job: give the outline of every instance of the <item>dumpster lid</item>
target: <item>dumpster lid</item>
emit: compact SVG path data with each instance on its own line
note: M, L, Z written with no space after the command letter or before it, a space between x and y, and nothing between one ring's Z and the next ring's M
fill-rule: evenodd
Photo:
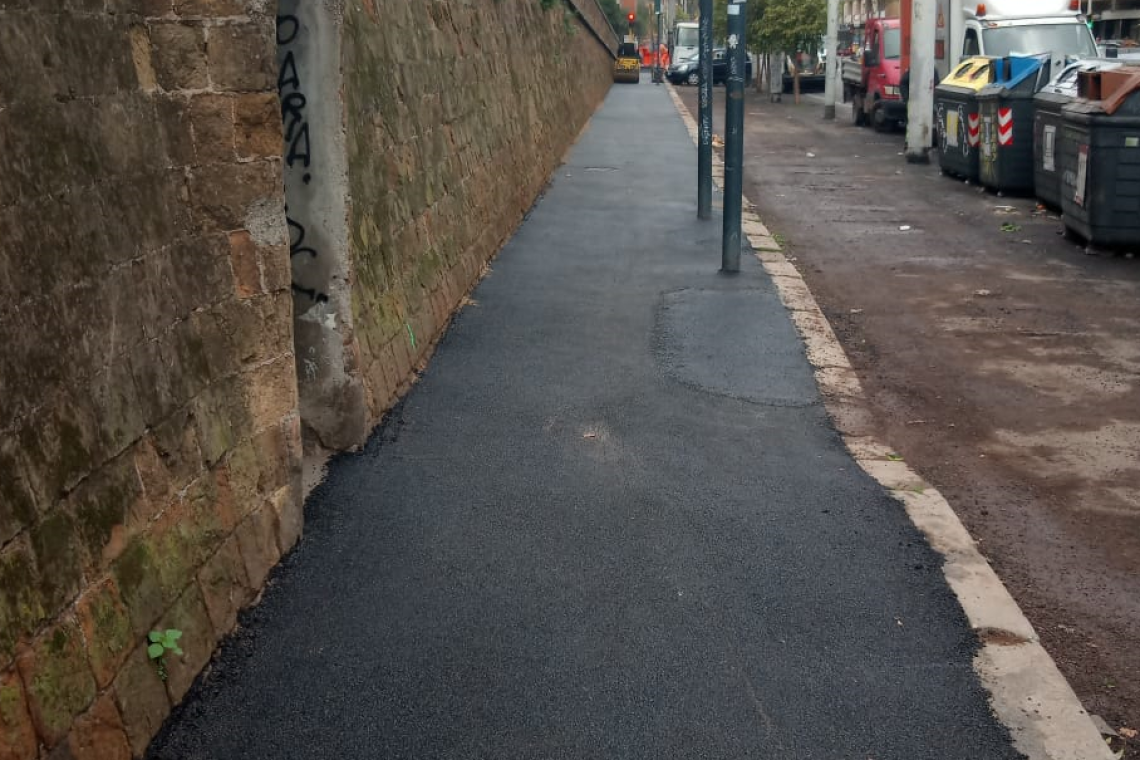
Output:
M987 85L992 81L994 72L993 67L994 57L978 56L961 61L958 66L951 70L950 74L942 80L941 85L955 86L976 91Z
M1090 71L1115 69L1124 66L1127 62L1121 59L1096 58L1098 59L1084 59L1069 63L1047 84L1042 88L1042 92L1068 96L1075 98L1078 90L1077 85L1078 72L1082 70ZM1140 64L1137 60L1136 64Z
M1051 54L1039 54L1035 55L1009 55L993 61L994 74L993 79L994 83L1011 89L1024 82L1031 77L1040 77L1042 73L1047 75L1051 58ZM1045 82L1037 82L1035 89L1039 89Z
M1096 109L1110 115L1122 107L1132 94L1140 89L1140 71L1131 66L1115 69L1095 71L1079 71L1078 76L1078 96L1089 101L1099 101L1096 105Z

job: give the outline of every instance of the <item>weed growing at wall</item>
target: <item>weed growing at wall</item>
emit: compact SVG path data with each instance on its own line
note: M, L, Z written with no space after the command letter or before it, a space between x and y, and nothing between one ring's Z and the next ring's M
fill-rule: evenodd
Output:
M147 649L148 657L156 662L160 679L165 682L167 678L165 663L165 656L169 651L179 656L183 655L183 651L178 644L178 640L182 637L182 631L175 629L168 629L164 631L151 631L148 635L149 643Z

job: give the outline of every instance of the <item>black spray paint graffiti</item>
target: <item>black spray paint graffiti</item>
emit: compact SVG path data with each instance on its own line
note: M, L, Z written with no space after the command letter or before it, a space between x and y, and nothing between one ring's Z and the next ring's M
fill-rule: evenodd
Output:
M307 100L302 90L294 49L287 49L296 42L301 30L299 19L292 15L277 16L276 34L278 47L286 52L280 66L278 85L284 129L285 159L287 170L302 169L301 181L307 185L312 181L311 166L312 157L309 126L305 112ZM316 259L319 255L316 249L305 245L306 229L301 222L289 216L286 206L286 218L289 231L291 261L299 256ZM316 303L328 302L328 295L312 287L307 287L293 280L292 292L306 296Z

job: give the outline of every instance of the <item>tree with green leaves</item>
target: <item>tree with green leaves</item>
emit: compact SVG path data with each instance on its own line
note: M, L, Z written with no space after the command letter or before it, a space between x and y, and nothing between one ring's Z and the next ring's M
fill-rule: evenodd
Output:
M800 52L814 51L818 48L820 39L826 31L826 0L767 0L765 11L750 34L750 39L755 38L759 49L768 52L778 51L792 55L794 61ZM796 102L799 102L799 68L797 64L793 71Z

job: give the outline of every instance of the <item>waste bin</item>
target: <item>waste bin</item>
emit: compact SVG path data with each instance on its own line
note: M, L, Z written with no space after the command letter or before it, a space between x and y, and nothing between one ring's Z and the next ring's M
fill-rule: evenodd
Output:
M977 92L978 112L980 119L979 180L986 187L996 191L1013 192L1030 192L1034 186L1033 140L1034 94L1048 82L1050 55L1009 56L994 60L992 67L994 72L993 81Z
M1083 71L1078 74L1078 98L1063 107L1059 144L1061 184L1061 204L1065 228L1092 243L1110 245L1140 244L1140 73L1130 66L1118 69L1102 71Z
M980 140L980 123L977 104L977 92L992 81L994 59L989 57L973 57L962 62L935 88L934 97L937 129L939 133L939 161L942 171L971 180L978 180L978 151Z
M1034 128L1033 137L1034 187L1036 198L1042 203L1057 210L1061 209L1061 178L1057 153L1058 137L1061 126L1061 109L1077 97L1077 77L1080 70L1092 71L1116 69L1124 65L1120 60L1090 59L1067 65L1034 96Z

